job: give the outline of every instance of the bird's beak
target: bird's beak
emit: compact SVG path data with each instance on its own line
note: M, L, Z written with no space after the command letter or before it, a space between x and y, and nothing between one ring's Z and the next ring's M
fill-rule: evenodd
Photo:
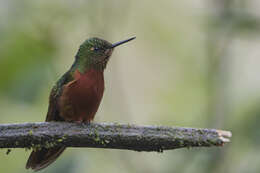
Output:
M112 44L112 48L114 48L120 45L130 41L136 38L137 37L133 37L122 41L120 41L116 43Z

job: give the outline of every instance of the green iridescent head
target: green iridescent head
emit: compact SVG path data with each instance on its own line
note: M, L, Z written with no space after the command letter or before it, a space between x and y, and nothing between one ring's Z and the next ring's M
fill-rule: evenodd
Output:
M76 62L81 72L85 71L85 69L89 68L93 68L101 70L104 70L109 59L112 53L114 48L122 44L132 40L136 38L135 37L112 44L109 42L105 40L98 38L94 37L94 38L87 39L86 41L82 43L80 47L76 56Z

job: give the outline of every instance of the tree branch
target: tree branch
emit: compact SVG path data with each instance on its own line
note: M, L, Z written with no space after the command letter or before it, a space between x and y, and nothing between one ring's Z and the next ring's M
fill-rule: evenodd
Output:
M231 132L211 129L202 129L178 127L152 126L142 126L112 123L101 123L81 124L61 122L44 122L40 123L7 124L0 125L0 148L28 148L39 149L42 147L48 148L57 145L62 145L68 147L89 147L100 148L123 149L139 151L156 151L161 152L165 150L188 147L202 147L221 146L231 140L227 139L231 136Z

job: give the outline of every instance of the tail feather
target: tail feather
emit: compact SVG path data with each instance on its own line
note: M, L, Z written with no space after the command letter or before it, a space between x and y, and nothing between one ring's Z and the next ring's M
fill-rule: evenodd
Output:
M51 148L47 148L49 149L44 148L40 149L42 150L32 151L31 155L30 155L26 165L26 169L28 169L30 168L35 171L38 171L48 166L56 160L62 153L65 149L65 147L55 147Z

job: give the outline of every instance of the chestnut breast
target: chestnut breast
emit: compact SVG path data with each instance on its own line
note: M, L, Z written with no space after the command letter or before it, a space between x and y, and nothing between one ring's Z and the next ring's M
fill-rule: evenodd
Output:
M60 115L62 117L66 120L69 121L87 122L92 121L97 111L103 96L104 88L104 80L103 71L99 71L92 69L87 71L83 74L76 70L74 76L74 80L70 82L64 86L62 94L59 101Z

